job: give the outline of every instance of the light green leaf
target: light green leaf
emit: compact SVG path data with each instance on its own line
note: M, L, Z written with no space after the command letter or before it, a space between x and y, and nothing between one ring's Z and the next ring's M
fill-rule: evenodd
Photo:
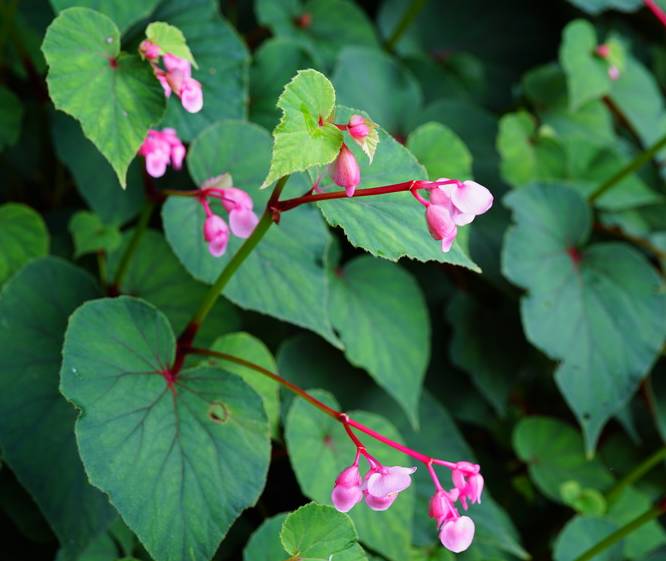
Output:
M529 290L520 303L526 338L554 359L562 361L555 375L558 386L583 427L587 452L591 454L604 423L627 402L659 354L666 332L666 295L660 292L660 277L642 255L625 244L602 243L585 246L590 234L591 212L585 200L572 190L559 186L534 185L511 194L504 200L514 213L515 226L507 234L502 256L503 272L514 283Z
M335 106L335 90L329 80L322 74L312 69L300 71L286 86L277 103L282 112L282 118L273 133L274 139L273 153L269 171L262 185L263 189L281 177L331 163L337 156L342 143L342 132L328 121L333 117Z
M68 8L73 7L80 7L89 8L106 15L114 21L122 33L126 31L131 25L149 16L160 0L144 0L132 2L125 0L50 0L51 5L57 14Z
M146 38L153 43L161 48L164 53L168 53L188 61L196 68L199 68L187 44L186 38L181 30L174 26L160 21L149 23L145 31Z
M149 128L158 122L164 113L165 101L164 94L149 65L138 57L120 52L120 34L118 28L107 16L86 8L69 8L56 17L47 30L42 47L49 69L47 80L50 95L56 107L79 120L85 135L89 138L112 165L122 186L125 187L127 169L144 139Z
M364 249L373 255L394 261L404 256L421 261L433 260L463 266L478 272L478 268L468 256L467 247L467 229L460 228L457 240L449 253L442 253L440 243L432 239L427 229L424 209L407 191L376 196L331 200L317 203L330 226L341 226L351 244ZM379 129L380 142L373 163L369 164L359 147L354 144L349 145L350 150L354 153L361 169L361 187L365 188L392 184L412 180L428 179L424 169L407 149L387 134L383 129ZM338 107L338 118L344 121L359 110ZM321 181L322 186L330 185L330 180Z
M443 177L464 180L472 178L472 157L464 142L450 129L438 122L430 122L420 126L409 134L406 146L426 169L430 180L435 180Z
M241 377L261 396L273 435L278 436L279 412L279 384L252 369L239 365L230 361L209 357L205 362L212 366L218 365ZM226 353L254 363L273 372L277 371L276 362L268 348L258 339L247 333L241 332L228 334L217 338L210 348L214 351Z
M589 488L583 488L579 482L575 480L567 480L560 485L560 497L563 502L574 509L581 514L591 516L601 516L606 513L607 504L605 498L598 490Z
M418 423L418 405L423 381L430 354L430 324L425 300L415 279L399 265L362 255L347 263L334 274L332 283L330 306L331 319L345 347L345 353L350 363L366 369L379 385L391 395L403 408L414 425Z
M224 292L225 296L240 306L268 314L315 331L334 343L338 344L328 317L328 284L324 264L324 255L330 239L326 226L315 208L305 206L285 214L279 224L272 227L264 238L231 279ZM198 185L209 178L228 172L232 175L235 185L248 191L254 201L255 211L261 212L269 197L269 192L256 190L265 174L270 156L270 136L258 126L238 121L223 121L203 132L191 146L188 161L190 173ZM211 256L203 237L204 211L196 198L172 197L164 205L162 213L167 240L184 266L196 279L212 284L244 241L232 236L225 255L219 258ZM298 293L294 291L294 286L300 286Z
M61 112L54 112L52 123L51 134L57 156L71 172L78 191L87 204L102 220L105 224L120 226L130 220L138 214L144 203L144 188L142 170L144 160L136 158L130 165L127 175L127 189L121 188L118 178L110 164L84 135L78 122Z
M570 107L573 111L588 101L600 98L609 93L611 86L611 81L608 75L608 63L594 54L598 41L595 29L588 21L578 19L568 24L564 30L559 56L560 62L566 73Z
M358 546L356 530L349 516L329 506L310 503L289 514L283 524L280 535L280 539L284 548L292 557L305 561L329 561L333 558L346 561L366 561L366 557L362 549Z
M93 279L83 271L60 259L47 257L32 261L4 286L0 298L0 442L3 459L11 468L23 486L33 497L61 543L64 559L74 559L99 534L105 531L115 515L105 496L89 484L79 457L73 428L76 413L58 391L63 335L69 315L83 302L99 296L99 290Z
M17 141L19 137L23 112L23 107L19 100L14 93L4 86L0 86L0 151L6 147L14 145Z
M254 532L248 541L243 552L243 561L274 561L278 559L286 558L286 553L280 540L280 533L283 523L287 516L287 513L281 513L265 520L262 523Z
M199 65L199 69L193 70L192 76L202 83L204 102L202 110L194 114L185 111L179 99L173 94L167 103L167 111L161 126L175 127L181 139L191 141L206 128L222 119L245 119L247 115L250 54L243 40L232 25L219 15L219 3L214 0L164 0L153 15L153 19L163 21L178 27L183 33L191 50Z
M616 525L602 518L597 518L576 516L568 522L555 541L553 555L555 561L573 561L590 548L617 529ZM594 557L595 561L621 561L623 557L622 552L623 548L621 541L610 546Z
M513 434L513 447L519 458L527 463L530 478L543 493L553 501L562 502L561 486L567 482L574 481L584 487L602 491L606 490L613 482L613 478L599 459L586 459L582 436L574 429L563 422L553 418L545 417L531 416L523 419L517 424Z
M352 463L356 449L339 422L321 413L303 400L294 400L287 417L285 437L291 463L302 491L307 496L318 502L329 504L334 481L340 471ZM411 488L400 494L390 509L381 513L370 510L365 504L358 504L349 514L357 529L361 542L394 561L401 561L407 556L411 540L411 523L414 505L414 496ZM351 412L350 416L367 425L387 437L399 441L403 440L392 425L382 417L366 413ZM373 447L369 450L385 465L410 465L411 460L395 450L384 446ZM339 407L332 395L320 390L313 390L312 394L334 408Z
M268 428L261 399L241 378L219 369L206 367L183 370L174 375L169 372L175 353L175 337L166 317L150 305L138 299L121 297L94 301L83 305L71 316L65 338L61 376L61 391L81 412L76 422L76 433L80 454L91 482L108 494L111 501L156 561L209 561L229 527L244 509L254 504L264 486L270 451Z
M47 254L49 245L49 235L42 217L30 207L17 203L7 203L0 206L0 273L0 285L30 260Z
M97 215L91 212L85 211L79 211L70 219L69 226L69 230L74 240L75 254L76 258L89 253L95 253L100 251L108 253L112 251L121 244L122 238L120 231L115 226L105 226Z

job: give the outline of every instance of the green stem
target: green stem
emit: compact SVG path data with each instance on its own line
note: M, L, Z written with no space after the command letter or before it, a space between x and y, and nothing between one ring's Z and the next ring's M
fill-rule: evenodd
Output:
M427 4L428 0L412 0L402 16L396 27L385 43L385 47L387 51L392 52L401 37L424 7Z
M131 239L122 256L115 275L111 287L114 291L118 290L127 271L131 258L135 251L147 227L155 205L155 202L149 201L144 208L139 218Z
M203 322L212 308L228 282L240 266L253 250L269 229L273 222L273 212L272 208L273 204L277 202L282 191L289 177L288 175L281 178L277 183L270 199L258 224L250 236L245 241L223 270L215 282L204 297L203 301L187 326L196 331Z
M605 538L584 552L573 561L587 561L593 558L637 529L648 522L662 515L666 510L666 500L662 499L660 502L644 513L609 535Z
M610 189L626 177L640 169L645 164L653 158L662 148L666 147L666 136L664 136L650 147L638 155L624 167L615 174L601 184L588 198L589 202L593 203Z
M616 483L608 493L606 498L609 503L617 499L621 494L625 488L631 485L642 477L661 461L666 460L666 445L659 449L635 467L620 480Z

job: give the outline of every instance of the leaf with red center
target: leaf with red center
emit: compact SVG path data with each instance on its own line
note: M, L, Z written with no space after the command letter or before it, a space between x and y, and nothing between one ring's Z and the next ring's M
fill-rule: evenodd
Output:
M184 370L176 374L169 370L175 356L175 337L166 317L146 302L128 297L90 301L72 315L65 337L60 391L80 409L76 430L80 454L91 482L109 495L110 500L156 561L209 561L229 527L244 509L254 504L264 486L269 457L269 430L261 399L241 378L217 368L201 367Z
M666 331L666 296L660 292L660 277L643 256L625 243L588 243L592 216L587 202L576 192L564 186L537 184L509 194L504 201L512 208L516 225L508 231L502 257L504 274L513 282L529 291L521 303L521 313L527 338L552 358L561 362L555 375L558 386L583 427L588 454L592 452L600 432L606 421L625 405L660 353Z

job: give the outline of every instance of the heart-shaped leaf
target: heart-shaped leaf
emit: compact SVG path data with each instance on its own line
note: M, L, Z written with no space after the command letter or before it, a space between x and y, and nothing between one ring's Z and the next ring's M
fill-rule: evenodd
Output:
M217 368L201 367L173 373L170 369L175 353L175 337L166 317L151 305L134 298L121 297L94 301L83 305L71 317L65 337L60 391L82 411L75 425L80 454L92 483L104 491L156 561L209 561L231 524L244 509L254 504L264 486L270 451L268 426L260 397L240 378Z
M144 139L149 128L161 119L165 106L164 94L148 63L133 55L120 52L120 33L113 21L101 13L85 8L69 8L56 17L47 30L42 47L49 69L47 80L50 95L56 107L79 120L85 135L89 138L112 165L122 186L125 186L127 169Z
M76 558L97 535L103 532L116 515L105 496L89 484L79 457L74 431L75 411L58 390L62 342L69 315L85 301L99 296L99 289L91 276L64 261L50 256L32 261L5 285L0 297L0 444L3 459L11 468L21 483L36 501L62 545L62 558L68 560Z
M583 427L588 454L592 452L601 429L609 417L618 412L631 396L660 353L666 332L666 295L660 292L660 278L642 255L625 244L602 243L585 246L590 234L591 212L587 203L579 194L563 186L537 184L509 194L504 200L513 211L516 224L506 235L502 257L503 272L514 283L527 289L529 294L521 299L521 313L527 338L554 359L562 361L556 373L558 386Z
M8 278L30 260L47 254L49 245L49 235L42 217L34 210L22 204L14 203L6 203L0 207L0 246L3 250L0 254L0 285Z
M269 171L261 187L266 187L283 176L331 163L337 156L342 143L342 132L327 120L333 116L335 107L335 90L329 80L322 74L312 69L300 71L286 86L277 103L278 107L282 112L282 118L273 133L274 139L273 153Z
M119 230L113 226L105 226L97 215L91 212L85 211L79 211L71 219L69 225L69 230L73 238L75 250L75 257L79 257L88 253L103 252L107 253L112 251L120 245L122 238Z

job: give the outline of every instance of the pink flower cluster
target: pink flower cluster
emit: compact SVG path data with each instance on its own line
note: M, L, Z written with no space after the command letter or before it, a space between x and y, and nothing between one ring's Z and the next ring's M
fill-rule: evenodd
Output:
M172 91L180 99L184 109L191 113L198 113L203 108L203 96L201 83L191 76L191 65L189 61L169 53L162 53L162 49L157 45L146 39L139 45L139 51L144 58L150 61L152 68L164 91L166 97L170 97ZM164 68L160 68L159 64L160 54Z
M430 192L430 200L424 200L414 189L412 193L426 208L426 222L431 235L436 240L440 240L443 253L449 251L457 235L458 227L472 222L475 217L489 210L493 202L493 196L487 188L471 180L461 181L441 178L434 182L417 182L417 188L424 188Z
M174 128L166 128L161 131L150 129L139 150L139 154L145 158L145 164L147 173L153 177L157 178L164 175L169 164L176 170L181 169L186 152L186 148L178 137Z
M347 196L353 197L356 187L360 184L361 178L360 167L354 155L345 143L343 143L336 159L330 166L330 175L335 184L344 188ZM352 115L347 124L337 126L341 129L347 130L353 140L358 143L361 147L364 147L374 123L360 115Z
M232 186L233 182L229 173L206 180L201 187L199 200L204 209L206 216L203 228L204 239L208 244L208 250L212 256L219 257L225 253L228 243L230 229L232 234L240 238L246 238L250 236L258 222L258 218L254 212L252 198L243 190ZM213 212L208 201L209 197L220 201L223 208L229 213L229 225L218 215Z
M357 443L357 453L354 463L343 470L336 479L331 494L331 500L336 509L342 512L348 512L363 499L368 507L377 511L388 510L400 493L411 485L411 477L416 467L383 466ZM435 486L435 493L429 503L429 516L436 520L441 544L451 551L457 553L464 551L471 545L475 531L474 522L467 516L461 516L454 505L458 500L465 511L468 507L467 500L471 503L480 503L484 482L478 465L467 462L441 462L451 469L453 486L450 491L443 490L430 461L428 468ZM369 471L362 477L358 464L360 455L364 455L370 466Z

